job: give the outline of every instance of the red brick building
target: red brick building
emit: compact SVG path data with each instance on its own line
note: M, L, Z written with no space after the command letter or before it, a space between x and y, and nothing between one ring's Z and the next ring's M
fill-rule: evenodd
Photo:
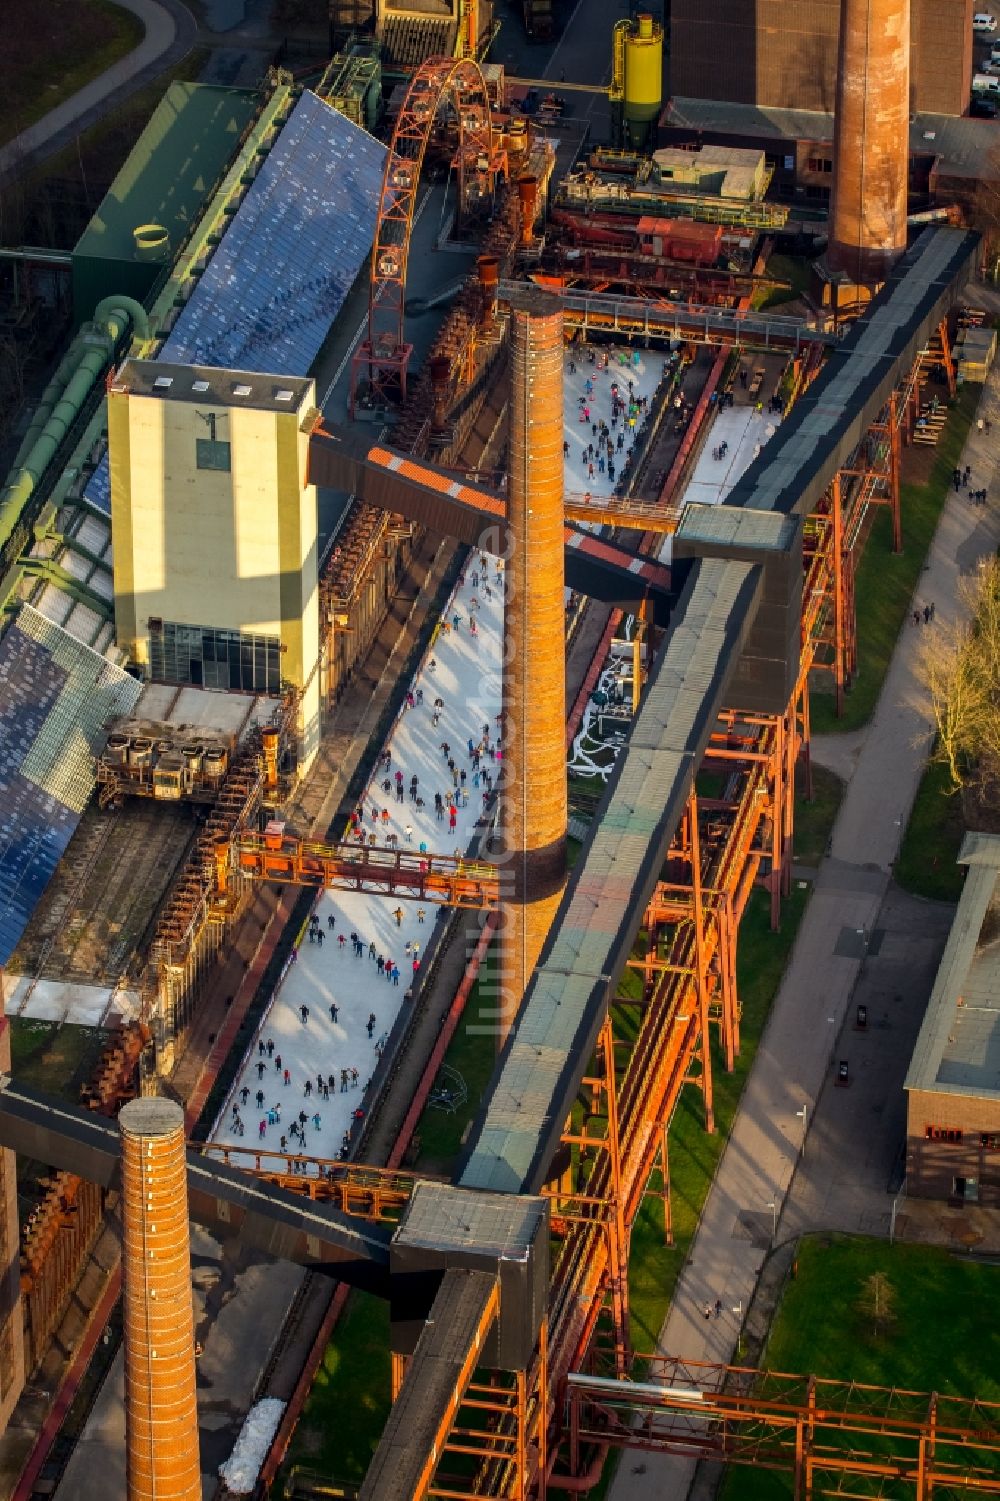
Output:
M840 0L671 0L669 86L672 97L726 100L769 107L831 112L834 104ZM972 30L973 0L911 0L911 99L914 112L960 115L968 109L972 72Z
M968 874L907 1075L907 1190L910 1194L967 1203L1000 1205L1000 836L973 833L966 836L959 857Z

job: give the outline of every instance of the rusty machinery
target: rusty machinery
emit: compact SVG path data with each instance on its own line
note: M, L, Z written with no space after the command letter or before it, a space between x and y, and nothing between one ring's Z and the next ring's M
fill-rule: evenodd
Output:
M452 158L458 182L458 222L479 216L491 205L497 180L506 175L505 161L495 142L490 102L482 72L474 58L434 58L424 61L412 76L396 121L385 164L372 254L367 332L352 360L351 403L352 414L363 382L377 401L390 392L406 400L408 364L413 347L405 339L405 296L410 244L421 170L440 112L450 107L458 143Z

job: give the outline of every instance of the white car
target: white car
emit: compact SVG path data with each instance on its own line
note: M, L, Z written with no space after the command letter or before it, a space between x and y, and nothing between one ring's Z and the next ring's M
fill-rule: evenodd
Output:
M997 19L990 13L985 12L975 13L973 20L973 32L981 34L991 34L997 30Z

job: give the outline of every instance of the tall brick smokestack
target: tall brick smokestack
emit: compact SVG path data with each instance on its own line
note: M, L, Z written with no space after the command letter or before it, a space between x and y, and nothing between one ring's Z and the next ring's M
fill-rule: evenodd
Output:
M171 1100L143 1096L125 1105L119 1114L123 1169L124 1326L126 1391L127 1501L202 1501L195 1385L195 1360L183 1110Z
M827 265L831 271L865 287L882 281L906 247L909 101L910 0L842 0L841 9L835 128L834 173Z

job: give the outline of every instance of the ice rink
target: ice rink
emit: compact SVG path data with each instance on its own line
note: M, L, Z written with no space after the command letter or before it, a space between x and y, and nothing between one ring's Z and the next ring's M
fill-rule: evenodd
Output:
M627 417L612 429L614 452L614 476L608 475L606 458L604 473L595 457L593 478L589 473L589 461L585 456L588 445L597 443L592 428L603 420L610 428L612 420L612 386L617 384L620 398L628 401L630 380L636 397L650 399L658 386L664 369L665 353L661 350L634 350L626 347L602 346L593 350L598 359L608 356L608 370L587 360L587 347L572 346L564 360L564 440L568 447L565 464L565 487L568 493L611 496L622 474L629 441ZM622 451L617 448L618 435L625 437ZM636 426L642 425L642 414L636 418ZM585 419L585 408L589 409L590 420Z
M709 505L721 503L776 430L781 420L777 414L764 412L758 414L752 405L734 405L716 413L692 472L681 494L681 504L696 503ZM668 564L672 556L672 538L668 536L658 554L660 560ZM722 458L715 457L715 453L725 443L727 450Z
M304 933L212 1134L212 1139L278 1152L283 1135L289 1151L329 1158L337 1156L379 1057L377 1044L390 1033L414 976L411 944L418 944L421 959L433 932L438 908L402 899L337 891L321 894L314 908L324 940L321 944ZM440 619L433 641L410 688L423 702L402 711L384 748L391 753L391 767L377 770L364 794L365 833L376 832L379 846L393 833L400 847L441 853L466 852L483 812L484 783L474 768L468 742L480 743L488 726L490 748L497 750L503 593L493 558L484 573L476 556ZM454 789L443 746L447 744L457 772L465 771L467 804L456 807L456 829L449 829L448 803ZM291 1138L288 1125L306 1112L304 1146ZM378 972L378 956L399 967L398 985ZM502 760L485 753L481 767L497 778ZM341 1069L357 1069L358 1083L342 1091ZM244 1123L244 1137L234 1135L234 1103ZM356 957L349 937L355 931L364 944L363 955ZM403 773L404 802L396 801L396 771ZM422 808L411 800L409 786L415 774ZM434 793L444 797L444 818L437 821ZM434 701L443 700L438 724L434 725ZM280 1120L268 1121L268 1112L280 1112ZM372 823L372 809L379 809L378 824ZM478 634L469 629L474 615ZM368 1018L375 1013L369 1037Z

